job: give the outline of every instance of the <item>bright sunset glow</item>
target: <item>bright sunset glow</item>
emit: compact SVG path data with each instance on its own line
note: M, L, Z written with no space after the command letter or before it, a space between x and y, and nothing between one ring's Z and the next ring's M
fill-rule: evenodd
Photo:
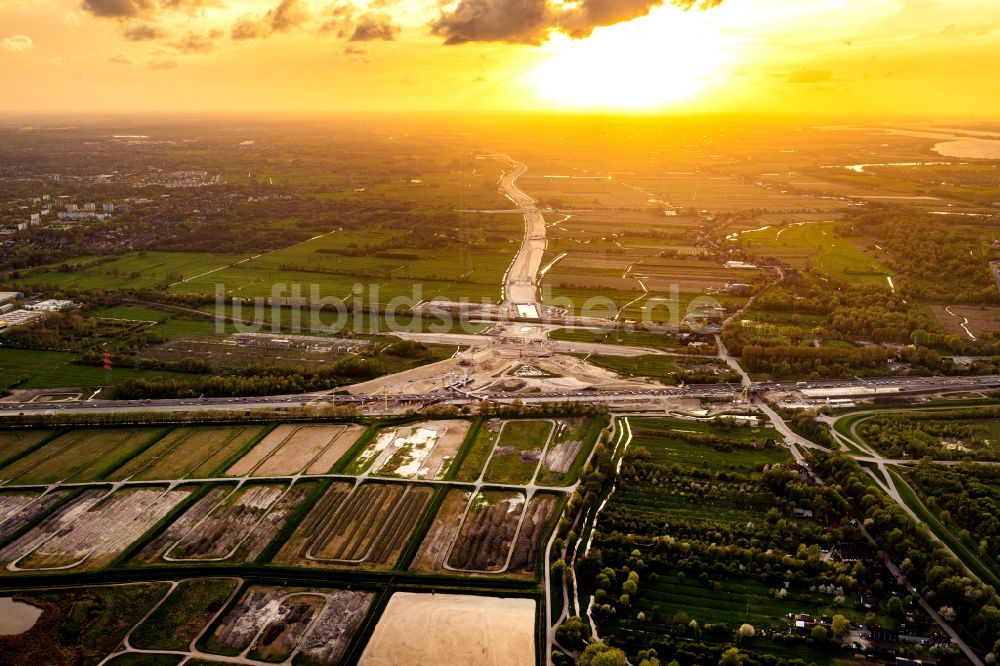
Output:
M947 0L723 0L702 10L703 2L646 0L591 2L457 0L441 5L421 1L245 0L13 0L0 4L0 77L8 87L3 106L6 111L59 111L67 109L66 91L74 91L72 109L90 111L207 111L368 111L613 110L686 112L748 110L756 112L990 116L1000 104L997 87L984 88L977 72L1000 68L1000 5L991 0L962 0L960 12ZM976 62L976 67L954 67L959 62Z
M672 8L661 8L645 18L597 30L588 39L576 40L557 34L542 48L547 57L528 77L540 97L558 107L567 109L646 110L679 104L705 91L714 75L734 59L736 48L702 12L685 12Z

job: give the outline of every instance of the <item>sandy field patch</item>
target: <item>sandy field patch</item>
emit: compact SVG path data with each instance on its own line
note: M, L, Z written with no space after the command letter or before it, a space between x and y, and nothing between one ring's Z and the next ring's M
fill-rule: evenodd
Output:
M346 453L361 434L365 431L365 427L357 425L306 425L284 424L277 427L226 472L228 476L281 476L302 473L317 474L326 473L340 457Z
M442 479L447 472L470 427L470 422L463 420L448 420L446 421L430 421L398 428L392 441L373 464L372 469L377 475L416 479Z
M483 596L397 592L392 595L358 663L364 666L394 666L398 664L448 666L464 666L471 664L486 666L521 666L535 663L535 601L528 599L502 598Z

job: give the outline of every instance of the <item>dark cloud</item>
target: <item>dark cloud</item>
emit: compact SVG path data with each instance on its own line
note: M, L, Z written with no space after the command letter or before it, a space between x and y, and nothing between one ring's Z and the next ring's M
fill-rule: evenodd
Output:
M122 52L113 56L108 59L109 62L113 64L126 65L131 65L135 62L126 53Z
M339 4L328 7L325 13L324 20L319 29L320 33L336 33L339 38L347 37L350 33L355 10L353 6L349 4Z
M178 67L178 61L167 59L151 60L148 67L158 70L170 70Z
M810 84L826 82L832 79L833 74L831 70L808 69L802 69L789 74L787 79L789 83L804 84Z
M261 20L251 17L244 17L237 20L231 30L231 38L234 40L243 40L261 37L267 37L270 33L269 26Z
M650 10L667 2L686 10L693 8L707 9L719 5L724 0L581 0L576 4L565 9L552 7L546 0L461 0L451 12L443 12L432 25L433 33L443 37L446 44L458 44L474 41L495 41L538 44L552 31L560 31L577 38L587 37L597 27L612 25L648 14Z
M349 40L354 42L379 40L394 41L399 32L399 28L392 23L391 19L387 14L379 13L366 13L359 18Z
M101 17L122 19L139 18L150 18L162 10L195 12L208 6L220 6L224 0L82 0L81 8L95 16Z
M82 8L98 17L121 18L132 18L151 15L158 9L157 1L153 0L82 0Z
M353 62L362 62L367 63L371 61L368 56L368 52L365 48L351 44L347 44L344 48L342 52L346 59Z
M267 13L266 19L273 31L280 32L286 32L304 23L309 20L310 16L299 0L282 0L277 7Z
M166 33L158 27L150 24L137 24L126 28L121 35L129 41L147 41L164 37Z
M167 44L175 50L184 53L191 53L206 52L212 50L215 45L214 40L223 35L222 31L212 31L206 34L190 33L181 39Z
M299 0L282 0L279 4L260 17L244 16L235 23L231 31L232 40L240 40L269 37L274 32L286 33L310 20L311 16Z

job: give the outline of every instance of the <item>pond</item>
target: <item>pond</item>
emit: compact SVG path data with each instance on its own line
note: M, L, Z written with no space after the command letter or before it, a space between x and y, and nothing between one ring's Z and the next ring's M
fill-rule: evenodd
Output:
M42 609L27 603L17 601L10 597L0 597L0 635L17 635L25 632L33 627L42 613Z

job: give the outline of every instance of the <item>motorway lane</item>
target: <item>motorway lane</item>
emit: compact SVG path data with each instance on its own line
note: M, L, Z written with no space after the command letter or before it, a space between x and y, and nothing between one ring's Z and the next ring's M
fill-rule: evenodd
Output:
M382 402L382 394L374 392L363 395L300 394L242 398L172 399L147 401L133 400L116 401L112 400L77 401L55 403L26 403L0 400L0 417L21 414L54 414L76 412L186 412L216 410L240 411L258 409L277 409L293 407L354 404L359 406ZM527 404L570 401L612 404L654 397L736 397L742 387L727 384L691 385L683 387L660 387L610 392L576 391L523 394L500 392L478 392L475 398L468 398L445 392L390 397L391 402L396 403L401 413L414 404L436 402L464 405L479 399L488 399L503 402L519 400ZM943 391L972 390L1000 387L1000 374L980 377L890 378L878 380L880 385L894 387L894 395L930 393ZM859 395L865 395L873 381L852 379L809 382L811 388L857 388ZM759 382L752 385L757 391L796 390L795 382Z
M499 155L512 164L513 169L506 171L501 178L500 185L505 194L521 211L525 220L525 235L524 240L505 277L504 292L504 302L512 304L530 304L540 309L537 300L537 286L536 279L545 249L545 224L543 216L537 207L534 199L519 189L515 183L516 179L527 171L527 166L517 162L505 155Z

